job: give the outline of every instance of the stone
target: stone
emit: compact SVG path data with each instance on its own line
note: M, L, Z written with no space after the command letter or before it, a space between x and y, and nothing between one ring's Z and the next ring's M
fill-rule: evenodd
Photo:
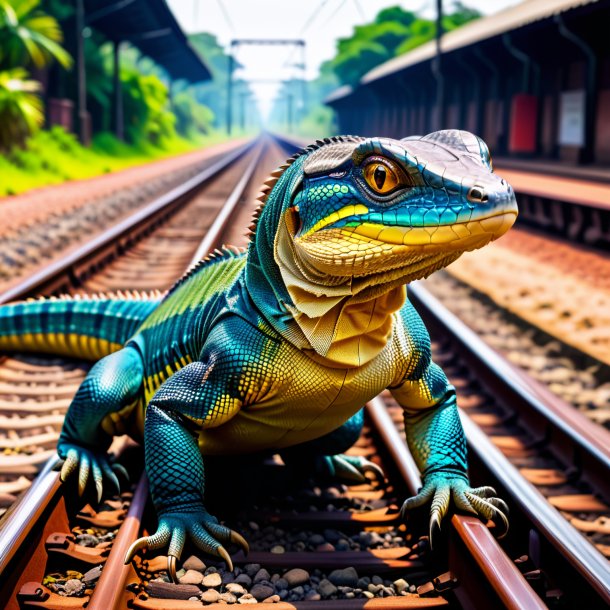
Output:
M213 589L209 589L201 594L201 600L205 602L212 603L219 601L221 594L217 590Z
M322 535L318 534L313 534L309 539L309 543L314 547L324 543L326 541Z
M328 578L335 586L343 586L356 587L358 582L358 575L356 570L352 567L348 567L344 569L339 569L332 571Z
M276 603L280 601L280 596L275 594L274 594L265 599L264 599L262 603Z
M326 579L323 579L318 586L318 591L323 598L328 598L337 593L338 589L333 583Z
M349 551L350 549L350 545L348 541L344 539L341 539L336 543L335 548L338 551L343 551L341 552Z
M274 545L276 546L271 547L270 552L274 554L281 554L285 553L285 549L283 546L279 545Z
M215 572L216 573L211 573L203 577L201 583L206 587L215 587L220 586L222 582L222 578L219 573Z
M395 581L394 580L393 585L395 589L398 594L402 593L402 591L406 590L409 586L409 584L403 579L399 579Z
M229 592L235 595L242 595L246 593L246 589L240 584L236 582L231 582L233 583L228 583L225 588Z
M255 584L250 591L250 593L256 600L261 601L271 596L275 593L274 589L269 585L260 582Z
M377 592L383 588L383 586L382 584L378 584L370 583L367 588L371 593L376 594Z
M258 570L253 579L253 582L256 583L263 581L269 581L270 579L270 575L269 573L266 569L262 568Z
M380 576L376 575L373 575L371 581L372 583L377 585L381 585L383 584L383 580Z
M84 590L85 586L83 582L78 579L74 578L66 581L64 585L64 590L67 596L77 596L80 592Z
M219 601L224 602L228 604L233 604L237 602L237 597L233 594L229 592L225 592L221 594L220 593Z
M314 590L310 590L312 591L307 592L305 596L305 601L320 601L321 597L320 593Z
M260 564L245 564L244 569L247 574L250 578L254 578L254 577L261 568Z
M83 582L87 585L91 584L95 582L100 578L102 571L102 565L93 568L89 570L84 574L82 578Z
M368 591L363 591L362 595L363 594L366 597L370 599L374 598L374 594L372 592Z
M245 594L245 595L240 598L239 598L238 602L241 604L254 604L258 603L257 599L252 596L251 594Z
M243 585L247 587L250 587L252 583L252 579L251 578L248 574L244 573L242 573L236 577L235 582Z
M335 551L335 547L330 543L328 542L324 542L326 543L317 546L315 550L319 552L330 552Z
M277 591L287 590L289 586L288 582L287 580L283 578L279 578L274 584Z
M306 584L310 582L310 577L309 573L305 570L300 568L295 568L290 570L283 575L283 579L287 581L289 587L294 587Z
M188 569L184 575L179 578L180 584L192 584L194 585L201 584L204 579L203 573L192 569ZM208 576L204 578L209 578Z
M197 585L189 585L177 584L161 581L150 581L146 588L147 593L152 597L167 599L174 599L187 600L191 597L199 597L201 591Z
M253 531L258 531L260 528L259 524L253 521L250 521L248 525L249 525L249 528Z
M187 571L192 570L203 572L206 570L206 565L201 559L194 555L191 555L182 565L183 569Z

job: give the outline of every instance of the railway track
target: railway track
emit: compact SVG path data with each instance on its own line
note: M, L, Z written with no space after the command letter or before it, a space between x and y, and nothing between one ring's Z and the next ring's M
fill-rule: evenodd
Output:
M588 608L609 602L603 563L592 565L583 550L572 569L574 543L555 545L557 561L549 564L543 542L550 527L536 507L511 499L518 516L518 537L505 553L487 528L477 518L455 515L442 545L431 554L425 539L418 539L416 518L406 531L398 519L397 509L403 498L418 489L420 480L400 431L400 412L378 399L368 406L368 431L351 451L382 464L389 477L389 486L366 485L349 489L338 486L300 488L284 465L270 461L219 488L228 499L225 507L211 509L239 524L254 545L248 558L236 554L236 571L230 575L207 558L190 557L183 576L192 580L176 586L163 580L165 559L148 555L125 567L122 561L129 544L154 524L147 508L147 481L138 474L139 452L125 442L117 448L136 483L132 490L97 507L78 507L75 500L60 487L52 462L38 455L29 472L15 473L21 485L45 463L34 485L13 505L0 525L0 601L7 607L86 608L188 608L221 601L248 604L270 598L279 610L291 608L412 608L448 605L481 608L543 608L545 602L578 603L577 587L585 585ZM223 202L243 199L228 186L240 177L241 188L251 192L250 173L255 184L281 160L270 142L260 164L255 150L243 151L233 166L189 202L184 192L166 198L127 225L113 229L103 241L29 282L23 292L71 290L165 289L190 261L219 244L223 227L247 227L246 220L229 214ZM11 358L0 364L0 381L6 365L14 397L14 419L21 418L19 392L23 389L37 417L46 417L29 436L49 435L40 445L31 437L28 442L38 448L31 453L52 452L62 412L83 373L82 364L53 361L49 369L42 360ZM488 448L466 419L477 476L487 467L503 487L517 485L482 463ZM576 461L583 484L597 485L596 471L581 468L591 458L583 453ZM161 244L169 242L176 258L155 258ZM441 364L454 366L454 356L439 351ZM494 392L513 402L510 388ZM578 534L589 555L598 552ZM210 207L224 211L211 223ZM244 206L239 211L248 221L252 210ZM538 497L535 502L548 511L548 503ZM573 584L560 579L565 573L574 578ZM534 541L523 544L523 531ZM195 235L195 218L202 220ZM212 465L210 488L215 484Z

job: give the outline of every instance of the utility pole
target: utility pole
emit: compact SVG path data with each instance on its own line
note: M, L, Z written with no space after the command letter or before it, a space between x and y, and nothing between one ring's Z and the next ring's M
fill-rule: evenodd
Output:
M287 128L289 133L292 133L293 129L293 101L294 97L292 93L287 93L286 97L287 105Z
M123 107L122 86L120 76L120 48L121 42L115 39L113 49L113 82L114 104L114 117L115 135L120 140L124 140L124 118Z
M434 124L434 129L438 130L443 128L444 112L444 81L442 72L441 49L441 39L443 32L442 20L443 16L442 0L436 0L436 55L432 63L432 70L437 83L436 94L436 114Z
M75 16L76 24L76 42L77 50L76 54L77 72L77 102L78 124L78 130L80 142L84 145L88 145L90 137L89 128L89 118L86 106L86 74L85 65L84 42L85 15L84 0L76 0L76 12Z
M233 49L235 45L235 41L232 41L231 46L231 50L229 54L227 89L227 106L226 113L227 133L230 137L232 129L232 96L233 80L234 64Z
M245 131L246 125L246 101L249 97L249 93L245 92L240 92L240 126L242 133Z

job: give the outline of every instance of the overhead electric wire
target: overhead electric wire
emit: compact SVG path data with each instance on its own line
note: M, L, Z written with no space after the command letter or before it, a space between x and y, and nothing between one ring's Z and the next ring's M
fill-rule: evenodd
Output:
M235 27L224 5L222 0L217 0L217 3L220 9L227 24L233 33L234 31L235 33Z

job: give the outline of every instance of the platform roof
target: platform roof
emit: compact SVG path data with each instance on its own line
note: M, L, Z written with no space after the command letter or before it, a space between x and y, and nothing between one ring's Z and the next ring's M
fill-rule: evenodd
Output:
M173 80L184 79L192 83L211 79L211 73L201 57L193 49L169 8L164 0L85 0L85 17L87 25L101 32L110 40L128 42L137 48L165 70Z
M598 2L600 0L526 0L492 15L478 19L443 35L441 39L441 49L444 54L511 31L530 24L587 4ZM393 58L371 70L362 77L359 84L368 84L393 74L414 65L433 58L436 53L436 42L432 40L409 52ZM352 92L351 88L341 87L332 93L324 102L331 103L348 96Z

